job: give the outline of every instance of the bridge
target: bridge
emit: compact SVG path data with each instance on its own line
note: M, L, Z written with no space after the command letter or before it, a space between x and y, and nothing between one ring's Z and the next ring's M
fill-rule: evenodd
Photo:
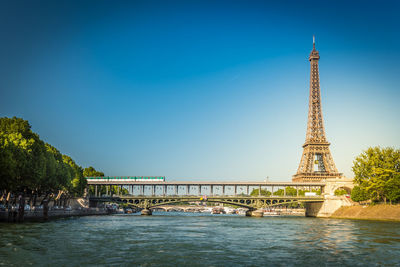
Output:
M315 203L324 202L324 197L320 195L324 193L325 183L304 183L282 182L177 182L153 181L134 181L112 180L108 181L104 180L88 180L88 186L93 187L90 191L94 193L88 197L92 206L100 202L107 202L124 203L142 209L142 215L151 215L151 209L160 206L168 204L187 202L215 202L248 208L247 216L262 216L260 209L281 205L286 205L294 203ZM310 195L305 196L299 192L305 192L318 191L320 194ZM258 195L254 196L250 195L253 189L258 189ZM100 187L106 187L105 194L100 194ZM122 189L128 190L129 195L121 195ZM117 192L112 193L112 186L117 186ZM262 194L262 190L269 192L266 196Z

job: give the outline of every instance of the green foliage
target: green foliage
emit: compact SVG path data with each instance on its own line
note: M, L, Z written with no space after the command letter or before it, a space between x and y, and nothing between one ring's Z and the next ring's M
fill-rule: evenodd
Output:
M104 176L104 173L102 172L97 171L91 166L89 167L84 169L83 171L83 175L86 177L100 177Z
M54 147L42 141L36 133L32 132L30 124L25 120L16 117L10 118L5 117L0 119L0 191L4 191L14 193L22 192L40 194L55 194L62 190L65 194L81 195L86 187L86 179L84 179L82 168L75 163L70 157L63 155Z
M352 190L351 195L351 199L356 202L365 201L369 199L369 196L366 190L363 188L359 186L355 186Z
M334 191L334 195L337 196L342 196L347 194L347 191L343 189L337 189Z
M365 190L371 200L376 201L383 201L386 203L387 200L394 201L400 201L400 151L393 148L370 147L355 159L353 169L355 176L354 180L359 186Z
M278 196L284 196L284 190L283 189L279 189L273 193L275 194L273 195Z
M87 185L87 182L83 174L83 170L82 167L78 166L69 156L63 155L62 158L63 158L63 162L67 164L71 167L70 172L72 175L72 179L68 187L70 192L75 195L82 195Z
M276 196L284 196L286 190L286 196L297 196L297 190L299 196L305 196L305 192L309 192L309 190L305 190L301 189L296 190L296 188L292 187L286 187L286 189L277 189L279 190L275 191L273 195ZM261 191L261 195L264 196L270 196L273 194L269 191L267 191L262 189ZM253 189L253 190L250 195L253 196L258 196L259 189ZM321 191L320 189L316 190L317 189L312 189L311 191L316 193L317 195L321 195Z
M102 185L98 185L98 192L96 192L100 195L105 195L107 192L107 187L108 189L108 194L115 195L128 195L129 193L129 191L125 188L121 187L117 185L108 186ZM89 193L92 195L94 195L96 191L95 190L95 186L93 185L92 184L89 188Z
M295 188L291 187L287 187L286 190L286 195L289 196L297 196L297 190Z
M270 196L271 194L271 192L266 190L261 189L261 196ZM252 196L259 196L259 189L253 189L251 193L249 194Z

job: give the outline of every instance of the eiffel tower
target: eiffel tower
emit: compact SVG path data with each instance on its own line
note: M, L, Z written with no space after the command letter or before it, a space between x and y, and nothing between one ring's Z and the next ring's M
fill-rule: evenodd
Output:
M319 58L319 53L315 48L315 39L313 36L313 49L310 54L309 59L311 65L310 82L309 108L308 115L308 119L306 136L306 140L303 146L303 152L297 172L292 178L292 182L323 182L328 178L333 178L342 177L342 173L338 173L329 148L330 143L326 139L323 121L321 102L319 77L318 62Z

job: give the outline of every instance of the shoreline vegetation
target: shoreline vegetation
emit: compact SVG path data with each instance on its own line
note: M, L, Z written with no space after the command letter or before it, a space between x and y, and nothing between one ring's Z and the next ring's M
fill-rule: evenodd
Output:
M370 220L383 221L393 221L400 222L400 204L395 205L385 204L377 204L375 205L361 205L342 207L335 211L330 218L345 219Z
M12 218L21 223L24 219L24 212L39 209L43 210L44 217L46 217L50 209L49 205L51 201L54 207L70 208L67 203L73 198L85 196L87 184L85 177L94 175L101 176L105 174L96 171L93 167L83 168L76 163L71 157L63 154L53 146L40 139L39 135L31 130L31 126L28 121L15 117L11 118L3 117L0 120L0 211L14 214Z
M400 150L391 147L383 148L379 147L371 147L366 150L357 157L355 159L353 163L354 183L356 184L351 193L351 199L356 202L370 201L376 203L395 204L400 202Z

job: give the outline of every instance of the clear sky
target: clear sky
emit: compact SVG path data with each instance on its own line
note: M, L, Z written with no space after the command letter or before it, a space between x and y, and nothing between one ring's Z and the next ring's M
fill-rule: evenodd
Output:
M268 175L271 181L289 181L297 169L305 139L308 104L310 66L307 58L312 48L312 35L316 34L316 46L320 53L320 71L322 102L326 133L337 169L352 178L351 168L353 159L370 145L400 147L400 6L398 1L191 1L0 1L0 116L17 116L28 120L40 137L83 166L92 166L108 175L163 175L169 180L264 180Z

